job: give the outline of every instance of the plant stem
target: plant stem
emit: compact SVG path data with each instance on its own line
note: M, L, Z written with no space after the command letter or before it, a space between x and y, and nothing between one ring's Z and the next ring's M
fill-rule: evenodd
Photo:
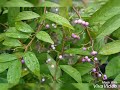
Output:
M91 44L92 46L92 50L94 50L93 47L93 40L89 31L87 27L86 30L90 39Z
M38 27L37 31L36 31L34 36L33 37L30 41L25 48L25 53L28 49L30 45L31 46L32 43L35 38L37 33L42 29L43 24L40 24Z
M1 23L0 24L0 25L4 26L5 28L9 28L7 26Z
M42 29L44 21L40 24L39 25L36 32L35 33L35 34L31 40L30 41L25 48L25 53L28 49L30 45L31 47L31 45L35 38L37 33ZM44 15L46 12L46 7L44 7Z
M115 40L108 36L105 37L113 41Z
M73 9L76 13L81 20L81 17L79 13L73 5Z

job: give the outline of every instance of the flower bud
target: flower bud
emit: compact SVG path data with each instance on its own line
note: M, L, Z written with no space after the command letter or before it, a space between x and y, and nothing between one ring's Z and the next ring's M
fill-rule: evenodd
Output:
M86 51L88 49L85 47L83 47L83 50Z
M89 59L86 60L89 62L91 62L91 60Z
M91 55L95 56L93 55L97 55L97 51L93 51L92 50Z
M93 68L92 71L95 72L96 72L96 68Z
M63 56L61 55L59 55L59 59L63 59Z
M84 24L87 22L83 21L81 23L82 25L86 25Z
M77 24L78 22L78 20L74 20L74 24Z
M27 68L24 68L24 71L27 71Z
M47 23L45 27L47 28L45 29L47 29L51 28L50 27L49 23L48 25Z
M93 59L96 61L99 59L96 57Z
M103 80L107 80L107 75L103 75Z
M88 26L89 24L89 22L85 22L84 26Z
M41 81L44 82L45 81L45 77L44 79L43 77Z
M47 59L46 63L50 62L51 61L50 57L49 59Z
M80 24L84 21L80 19L76 22L79 24Z
M85 59L89 59L89 57L87 56L85 56Z
M51 68L54 68L56 66L52 65L51 64Z
M85 58L82 58L82 62L85 62L86 61Z
M75 38L77 37L76 34L72 33L72 37Z
M99 73L98 76L99 77L103 76Z
M26 62L22 59L21 62L23 64Z

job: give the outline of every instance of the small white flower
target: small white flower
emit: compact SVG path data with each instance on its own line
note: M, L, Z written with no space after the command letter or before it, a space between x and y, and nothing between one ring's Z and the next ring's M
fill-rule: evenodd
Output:
M41 81L44 82L45 81L45 77L44 79L43 77Z
M60 10L57 8L54 10L57 12Z
M50 58L46 61L50 62L52 60Z
M78 19L78 24L80 24L84 21L82 19Z
M48 13L48 11L45 12Z
M49 49L47 52L48 53L50 53Z
M50 62L52 60L50 58L46 60L46 63Z
M52 24L53 28L55 25L53 22Z
M55 47L54 43L53 45L52 43L51 47Z
M54 68L56 66L52 65L51 64L51 68Z
M70 54L70 56L73 56L73 54Z
M51 48L54 50L57 48L53 47Z
M27 68L24 68L25 71L27 71Z
M62 59L64 57L61 55L59 55L59 59Z
M54 27L55 28L57 28L56 24Z

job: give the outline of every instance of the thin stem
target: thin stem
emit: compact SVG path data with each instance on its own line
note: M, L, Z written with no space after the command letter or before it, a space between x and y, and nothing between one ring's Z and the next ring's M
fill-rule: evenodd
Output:
M62 56L64 52L65 40L65 34L63 29L63 34L62 47L61 54ZM60 60L60 58L56 63L56 67L55 74L53 79L56 80L56 76L59 64Z
M44 15L46 12L46 7L44 7Z
M92 46L92 50L94 50L93 47L93 40L89 31L87 27L86 30L90 39L91 44Z
M90 39L90 40L92 47L92 51L93 49L93 41L89 31L87 27L86 26L86 30ZM79 13L73 5L73 10L75 11L79 18L81 18L80 14Z
M0 25L4 26L5 28L9 28L7 26L1 23L0 24Z
M105 37L113 41L115 40L108 36Z
M37 33L42 29L43 24L40 24L38 27L38 28L35 34L28 44L25 48L25 53L28 49L30 45L31 46L32 43L35 38Z
M73 5L73 10L75 11L79 18L81 18L80 14L79 13Z
M30 45L31 47L31 45L35 38L37 33L42 29L44 21L38 26L36 33L35 31L35 34L31 40L30 41L25 48L25 53L28 49ZM44 13L46 13L46 6L44 9Z

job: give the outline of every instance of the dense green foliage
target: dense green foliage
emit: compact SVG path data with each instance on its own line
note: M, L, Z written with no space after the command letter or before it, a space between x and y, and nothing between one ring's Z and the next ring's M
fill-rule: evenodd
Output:
M8 88L11 90L107 90L103 88L99 89L94 87L95 83L100 84L104 81L116 81L118 85L120 82L120 20L120 0L90 0L91 2L84 0L78 1L80 0L46 0L48 1L42 0L0 0L0 90L8 90Z

